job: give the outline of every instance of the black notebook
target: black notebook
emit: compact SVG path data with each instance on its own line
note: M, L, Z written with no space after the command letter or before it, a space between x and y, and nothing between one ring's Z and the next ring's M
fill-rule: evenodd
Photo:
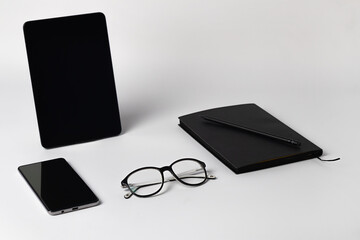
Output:
M195 139L233 171L237 174L257 170L321 156L323 150L286 125L264 110L255 104L244 104L239 105L217 108L198 112L179 117L180 126ZM211 122L203 118L204 116L219 119L226 122L247 127L262 132L273 135L295 140L301 143L300 147L243 130Z

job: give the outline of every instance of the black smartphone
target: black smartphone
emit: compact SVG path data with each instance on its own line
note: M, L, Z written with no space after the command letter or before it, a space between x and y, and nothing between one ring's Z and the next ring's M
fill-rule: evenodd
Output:
M73 211L98 205L100 201L88 186L74 170L65 159L61 158L54 159L45 161L21 166L18 169L27 182L44 205L50 215L56 215Z

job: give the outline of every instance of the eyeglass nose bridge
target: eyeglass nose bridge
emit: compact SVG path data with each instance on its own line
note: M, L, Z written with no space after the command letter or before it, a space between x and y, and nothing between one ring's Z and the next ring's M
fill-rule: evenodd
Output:
M171 167L172 166L165 166L159 169L161 173L163 176L164 178L164 173L165 171L169 171L173 177L174 178L170 181L174 181L175 179L179 181L181 181L175 173Z
M169 171L175 178L176 175L173 171L171 167L169 166L165 166L159 169L162 175L163 174L164 174L165 171Z

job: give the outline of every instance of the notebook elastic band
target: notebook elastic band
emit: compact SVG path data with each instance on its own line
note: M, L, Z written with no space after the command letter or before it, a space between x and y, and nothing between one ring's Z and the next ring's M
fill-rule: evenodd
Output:
M321 161L336 161L340 160L340 158L330 159L323 159L319 157L316 157Z

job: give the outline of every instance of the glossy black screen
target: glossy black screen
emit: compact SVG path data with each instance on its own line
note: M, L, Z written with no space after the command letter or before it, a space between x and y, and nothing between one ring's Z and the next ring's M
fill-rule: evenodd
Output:
M97 204L99 200L91 190L81 178L63 158L62 158L26 165L19 167L19 170L28 183L51 214L58 214L60 213L70 211L74 208L79 209L84 207Z
M24 32L30 71L37 116L42 146L46 148L56 147L95 140L120 134L121 130L120 119L108 37L105 16L101 13L88 14L26 22L24 26Z

